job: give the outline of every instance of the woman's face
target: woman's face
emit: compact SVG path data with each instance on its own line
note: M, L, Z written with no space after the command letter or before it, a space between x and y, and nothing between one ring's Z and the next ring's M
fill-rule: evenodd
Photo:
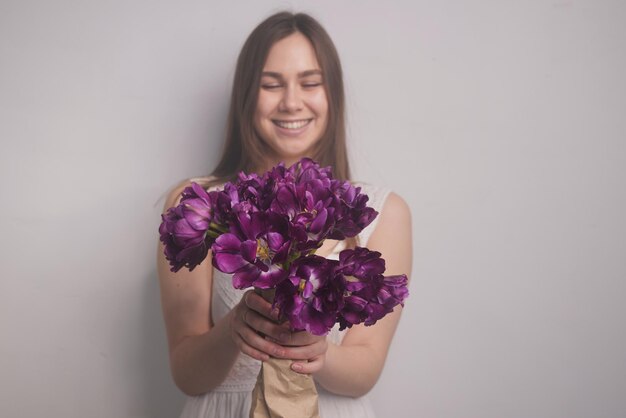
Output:
M313 47L309 40L299 32L295 33L275 43L270 50L262 72L259 94L254 117L254 126L258 135L272 150L269 163L273 165L281 160L290 165L308 154L312 147L321 137L326 130L328 115L328 102L323 82L323 75Z

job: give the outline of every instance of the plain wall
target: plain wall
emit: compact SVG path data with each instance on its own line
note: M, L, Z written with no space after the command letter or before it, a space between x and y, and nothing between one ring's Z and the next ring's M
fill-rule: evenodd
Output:
M348 99L350 146L356 179L389 185L409 203L413 214L414 257L411 290L383 375L371 395L380 417L495 418L614 418L626 416L626 142L626 3L619 1L213 1L86 1L0 0L0 181L2 185L0 260L0 417L173 417L179 413L183 398L170 379L154 259L163 193L180 180L210 172L220 150L235 58L249 31L267 15L284 8L310 12L324 24L338 47L344 68Z

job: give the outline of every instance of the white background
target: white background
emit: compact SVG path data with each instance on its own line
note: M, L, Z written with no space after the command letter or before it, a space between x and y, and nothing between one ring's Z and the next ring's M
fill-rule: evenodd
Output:
M285 8L313 13L325 26L337 45L344 67L348 99L350 144L355 178L391 186L413 209L414 259L411 292L382 377L371 394L380 417L486 418L515 417L594 418L626 416L626 142L626 4L622 1L248 1L87 1L0 0L0 181L2 186L0 262L0 416L5 417L173 417L179 413L183 398L170 380L155 268L157 233L163 193L182 179L208 173L214 165L221 145L235 58L246 36L265 16Z

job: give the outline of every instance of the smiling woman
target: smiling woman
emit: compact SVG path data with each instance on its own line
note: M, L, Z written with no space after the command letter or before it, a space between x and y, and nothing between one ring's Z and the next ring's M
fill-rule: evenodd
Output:
M273 45L269 52L262 74L261 83L254 121L255 130L271 150L268 169L282 160L289 166L302 156L308 154L323 135L327 126L328 102L323 83L323 75L316 57L315 51L310 41L298 31Z
M274 162L280 160L281 149L275 147L276 140L300 136L298 124L309 122L310 126L302 132L307 139L293 142L311 142L306 146L300 146L301 154L309 156L324 166L332 166L334 177L345 180L349 179L350 175L345 136L345 105L342 69L336 49L329 35L316 20L305 14L285 13L275 14L259 24L248 37L239 55L234 77L224 151L215 169L212 173L216 180L208 184L215 184L222 180L232 179L239 171L262 172ZM289 159L293 162L299 149L295 146Z
M262 362L274 357L288 360L292 371L313 376L319 395L319 413L326 418L351 417L365 418L375 416L367 395L380 376L391 341L400 317L400 307L371 326L356 325L340 331L338 323L327 336L314 335L306 331L293 332L286 323L278 323L270 304L253 291L244 291L233 288L233 275L221 272L206 261L189 271L184 268L174 273L170 270L161 245L157 254L162 304L169 343L171 371L175 382L188 397L182 414L182 418L213 417L247 417L250 411L251 396ZM331 166L334 178L350 181L344 123L344 96L341 65L335 48L329 36L319 23L308 15L284 12L271 16L254 29L246 41L238 58L233 84L226 140L221 160L211 176L195 180L211 191L218 188L242 171L261 173L280 162L290 165L304 157L313 158L323 167ZM386 261L386 275L409 273L411 269L411 233L409 209L402 199L386 188L355 182L369 198L368 205L380 214L357 237L340 241L328 240L317 250L316 255L337 260L342 249L358 244L383 254ZM164 210L177 204L189 180L169 194Z

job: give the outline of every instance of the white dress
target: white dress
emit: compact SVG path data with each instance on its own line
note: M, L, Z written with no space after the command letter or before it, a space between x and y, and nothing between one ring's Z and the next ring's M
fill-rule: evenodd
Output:
M196 396L187 396L180 418L248 418L251 404L251 394L256 382L261 362L241 353L226 379L216 388L202 395ZM332 394L316 383L319 397L319 410L321 418L374 418L374 412L367 395L359 398L348 397ZM215 322L222 318L238 303L247 289L243 290L235 289L232 284L232 275L223 273L213 267L211 311L212 317ZM380 213L390 190L363 183L354 183L362 188L362 192L369 196L368 206L372 207ZM359 245L366 247L368 240L376 225L379 218L377 216L372 223L359 234ZM340 332L337 323L327 337L330 342L340 345L346 330ZM346 245L341 241L327 258L337 260L339 253ZM216 189L218 185L209 189Z

